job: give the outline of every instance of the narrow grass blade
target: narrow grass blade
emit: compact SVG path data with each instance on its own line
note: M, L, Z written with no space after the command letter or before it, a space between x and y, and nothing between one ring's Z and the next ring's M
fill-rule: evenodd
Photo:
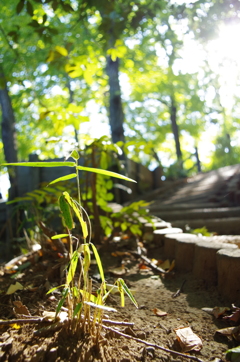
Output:
M50 294L51 293L57 289L60 289L58 288L62 287L66 285L64 284L53 288L49 290L46 294Z
M119 278L118 281L121 285L121 286L126 294L127 294L129 298L136 307L138 308L138 305L130 290L127 286L123 279Z
M67 276L67 278L66 282L68 286L74 277L78 261L79 255L78 251L75 251L73 254L73 255L70 262L70 266Z
M121 282L120 283L120 278L116 281L120 295L121 301L121 307L124 307L125 305L125 301L124 292Z
M81 166L77 166L77 169L85 171L93 172L99 174L101 174L107 176L115 177L121 179L127 180L128 181L137 183L136 182L136 181L125 176L114 172L101 169L95 168L85 167Z
M86 304L95 308L101 309L105 311L112 312L110 311L114 312L116 312L118 311L114 308L101 305L93 303L94 302L86 302L88 301L84 302Z
M8 205L19 202L24 201L33 201L33 198L31 197L18 197L14 199L15 200L9 201L6 203Z
M50 182L49 185L57 183L57 182L69 180L77 177L77 174L75 173L71 174L70 174L56 179Z
M94 244L90 243L91 246L96 260L99 271L101 278L101 279L103 283L104 293L106 293L106 288L104 272L102 265L102 263L98 252Z
M74 211L79 220L80 224L82 228L84 240L88 236L88 232L87 228L86 223L83 219L79 210L74 201L70 196L68 192L63 192L63 194L66 200L72 208Z
M82 303L81 302L77 304L74 310L73 314L73 318L81 311L82 307Z
M64 238L70 236L67 234L56 234L58 235L54 235L53 237L50 238L54 240L57 239Z
M51 162L28 162L10 163L4 163L0 165L3 166L19 166L36 167L59 167L63 166L72 167L76 166L75 162L53 162L49 161Z
M62 297L60 300L56 309L56 316L57 316L63 305L68 294L69 290L68 288L67 288L63 290Z

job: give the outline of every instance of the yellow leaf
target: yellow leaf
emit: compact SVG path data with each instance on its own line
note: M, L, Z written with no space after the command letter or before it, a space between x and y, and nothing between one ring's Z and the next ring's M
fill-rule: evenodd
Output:
M23 286L18 282L15 283L17 284L11 284L8 289L6 293L8 295L15 293L17 290L22 290L23 288Z
M63 47L59 46L56 46L55 49L57 52L64 56L67 56L68 55L68 51Z

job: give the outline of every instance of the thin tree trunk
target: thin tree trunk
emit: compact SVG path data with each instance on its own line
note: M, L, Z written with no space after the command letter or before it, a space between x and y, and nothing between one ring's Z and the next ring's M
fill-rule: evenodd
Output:
M117 59L114 62L109 55L107 58L107 74L109 78L109 116L111 132L112 139L113 143L120 141L125 141L123 125L124 119L123 107L122 106L121 92L119 80L119 59Z
M171 97L170 114L172 130L174 136L176 151L177 159L182 162L182 154L180 145L179 132L178 126L177 123L177 109L175 103L175 101L173 97Z
M1 84L0 93L0 102L2 113L2 139L5 159L7 163L17 162L17 150L16 137L15 122L15 118L8 90L4 73L2 66L0 66L0 86ZM8 170L11 187L9 195L9 199L13 199L18 195L17 188L17 171L16 167L9 167Z
M199 172L203 171L201 169L201 162L199 158L198 148L199 147L195 146L195 153L197 168L198 172Z

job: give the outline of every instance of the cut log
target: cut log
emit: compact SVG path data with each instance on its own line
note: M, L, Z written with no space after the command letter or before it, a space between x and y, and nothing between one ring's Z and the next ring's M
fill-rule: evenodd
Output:
M218 289L221 295L227 298L230 302L235 303L239 303L240 297L240 249L233 250L229 249L220 249L217 253L217 261L218 283Z
M196 278L204 280L208 285L213 284L217 284L217 258L216 254L218 250L225 248L230 250L234 250L238 248L237 245L225 243L215 242L211 242L201 241L203 242L198 242L195 246L194 265L193 269L193 273Z

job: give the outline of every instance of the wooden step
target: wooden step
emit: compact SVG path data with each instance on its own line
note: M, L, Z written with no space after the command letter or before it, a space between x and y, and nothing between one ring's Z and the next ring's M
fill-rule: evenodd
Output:
M156 208L155 211L150 211L156 216L160 217L165 220L169 222L170 221L180 220L205 219L221 218L238 217L240 218L240 207L210 208L199 208L187 210L175 210L175 207L173 207L172 210L159 210L159 212Z

